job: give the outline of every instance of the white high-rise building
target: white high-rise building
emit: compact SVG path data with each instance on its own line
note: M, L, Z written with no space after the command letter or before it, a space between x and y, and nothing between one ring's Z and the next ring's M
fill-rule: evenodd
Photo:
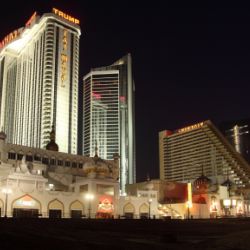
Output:
M92 69L83 79L83 155L94 156L96 144L98 145L99 153L100 157L104 159L113 159L113 154L119 154L120 158L120 185L122 192L125 192L125 185L134 183L136 179L135 154L134 99L134 85L132 77L132 64L131 55L129 54L109 66Z
M77 130L78 108L78 82L79 60L79 42L81 31L80 32L79 20L57 9L53 8L51 13L46 13L40 17L35 12L24 27L16 30L5 37L0 44L0 105L1 110L0 119L0 125L7 135L7 139L9 143L19 144L39 148L44 148L48 142L52 124L54 124L56 132L56 140L59 147L59 151L75 154L77 153Z

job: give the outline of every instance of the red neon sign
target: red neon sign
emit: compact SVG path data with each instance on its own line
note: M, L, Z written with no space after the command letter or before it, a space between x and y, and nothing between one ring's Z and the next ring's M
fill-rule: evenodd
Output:
M25 25L26 27L30 25L34 20L37 14L37 12L34 12L30 18L26 23Z
M114 209L113 203L107 198L103 198L105 199L101 200L98 206L98 212L103 213L112 213Z

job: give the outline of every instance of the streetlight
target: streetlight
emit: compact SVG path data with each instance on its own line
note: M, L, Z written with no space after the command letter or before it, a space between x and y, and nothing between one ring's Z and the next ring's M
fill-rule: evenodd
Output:
M151 197L148 201L149 205L149 214L148 219L152 218L151 217L151 206L152 200Z
M91 202L94 198L94 195L89 193L86 194L86 199L87 199L89 203L88 213L88 217L90 220L91 216Z
M8 195L12 193L12 190L9 188L5 188L3 189L2 190L2 191L5 195L5 213L4 217L7 217L7 209L8 199Z

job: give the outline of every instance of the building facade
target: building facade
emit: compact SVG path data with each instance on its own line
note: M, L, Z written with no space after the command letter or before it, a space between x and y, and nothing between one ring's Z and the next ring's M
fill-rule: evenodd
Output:
M114 154L119 154L120 158L120 186L123 193L125 190L125 184L134 183L136 178L135 155L135 146L134 91L134 85L132 77L132 64L131 55L128 54L110 66L92 69L83 79L83 154L91 156L94 155L96 143L100 151L100 156L105 159L112 159Z
M32 16L22 28L16 30L5 37L0 44L0 90L1 95L0 100L1 109L0 126L6 132L8 142L37 148L44 148L49 140L49 133L53 124L57 132L57 137L61 138L59 144L59 151L77 154L77 130L78 108L78 87L79 47L80 31L79 20L53 8L52 13L46 13L40 17L35 12Z
M218 183L222 183L229 178L233 183L240 187L249 187L250 173L249 165L244 159L233 147L211 121L205 121L174 131L170 131L166 130L159 133L159 150L160 172L160 177L162 180L182 182L188 182L193 180L203 173L210 178L215 179Z
M213 183L206 189L200 189L204 176L193 182L193 189L189 184L156 180L127 185L127 194L120 195L119 176L119 159L107 160L100 159L96 150L94 158L41 149L6 143L6 135L0 131L0 217L31 217L54 218L111 218L120 219L124 218L135 219L158 219L173 218L177 219L192 218L203 218L231 216L250 216L249 189L238 193L233 189L229 192L228 187Z
M250 119L246 119L242 120L239 120L224 122L219 125L219 127L223 134L234 147L236 151L242 155L249 164L250 162Z
M96 153L96 157L87 157L59 152L6 143L6 135L0 131L0 204L1 216L14 217L33 217L68 218L112 218L118 216L119 209L118 205L119 193L119 159L107 160L100 159Z

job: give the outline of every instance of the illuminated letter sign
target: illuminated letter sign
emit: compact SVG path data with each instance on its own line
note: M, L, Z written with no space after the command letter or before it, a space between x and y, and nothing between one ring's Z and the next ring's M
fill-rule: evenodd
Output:
M29 206L27 207L31 206L35 206L36 204L36 202L30 197L26 195L27 196L22 197L21 199L17 200L16 204L19 206Z
M79 25L80 23L81 22L77 19L59 10L55 8L53 8L52 11L53 13L71 22Z
M62 46L63 50L62 48L63 53L61 53L61 87L65 87L65 82L67 75L67 64L68 60L67 51L67 30L64 30L63 33Z
M16 38L20 35L20 32L17 30L16 30L12 32L5 37L2 41L1 43L0 41L0 48L4 47L6 45Z
M204 123L202 122L200 123L199 123L183 128L178 130L177 132L180 133L186 132L190 131L194 129L197 129L203 126Z
M36 16L37 12L34 12L32 16L30 18L26 23L25 25L26 27L30 25L34 20Z

